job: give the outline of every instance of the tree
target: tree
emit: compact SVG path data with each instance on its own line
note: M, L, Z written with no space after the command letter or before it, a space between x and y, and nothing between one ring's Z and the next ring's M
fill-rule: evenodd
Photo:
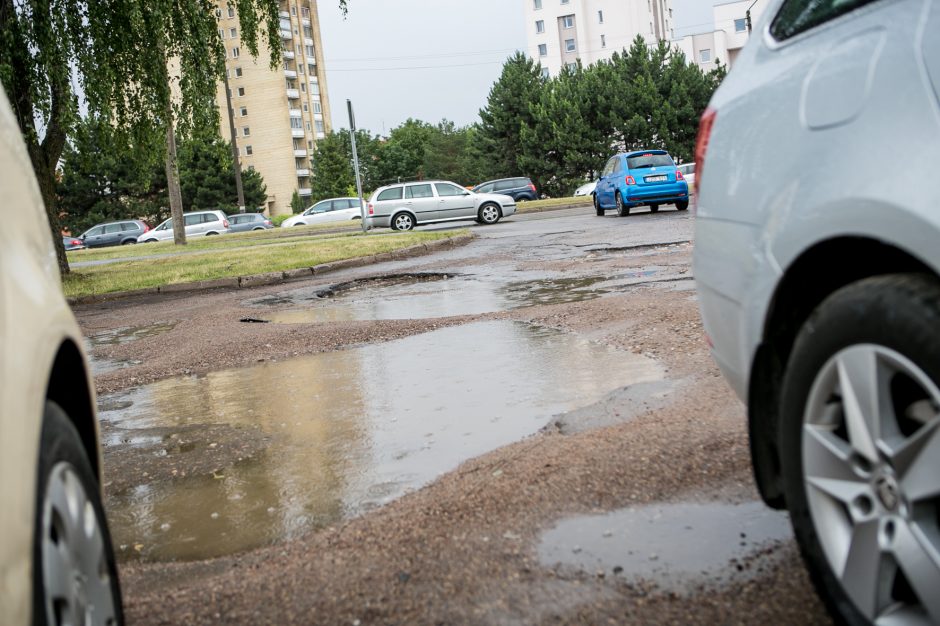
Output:
M348 132L333 132L316 142L313 153L312 166L311 200L315 202L328 198L347 195L351 187L355 187L354 171L351 165L351 150ZM359 139L357 135L357 145Z
M211 4L202 0L126 0L120 3L99 4L88 0L0 0L0 80L10 100L32 162L51 227L62 274L70 271L61 240L59 210L56 193L56 167L78 118L80 93L88 113L110 124L116 133L127 135L137 145L152 146L154 137L166 137L175 119L181 129L217 127L217 109L214 104L216 84L223 74L225 53ZM241 46L257 57L259 40L266 35L273 70L279 66L281 48L277 0L237 0ZM178 65L178 101L172 101L167 59ZM338 0L344 11L347 0Z
M215 132L205 131L183 140L179 148L180 180L183 207L187 210L210 210L219 209L230 213L238 211L238 201L232 152L229 142L224 141ZM249 170L242 173L246 207L257 207L264 204L267 196L266 189L260 174L255 171Z
M298 214L302 212L306 207L306 205L300 196L297 190L294 190L292 196L290 205L292 210L292 214Z

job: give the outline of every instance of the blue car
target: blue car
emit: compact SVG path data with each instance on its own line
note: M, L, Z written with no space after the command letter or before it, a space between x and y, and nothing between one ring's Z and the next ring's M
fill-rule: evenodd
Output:
M657 212L661 204L674 204L679 211L686 210L689 204L689 192L688 185L671 156L664 150L645 150L618 154L610 158L602 172L594 193L594 204L597 216L603 216L606 210L616 209L618 216L628 216L632 207L649 206L652 212Z

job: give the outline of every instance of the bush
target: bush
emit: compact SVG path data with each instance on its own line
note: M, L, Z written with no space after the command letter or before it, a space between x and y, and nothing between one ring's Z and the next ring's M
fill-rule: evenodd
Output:
M294 215L288 214L285 215L281 215L273 216L270 218L273 223L275 227L280 227L283 222Z

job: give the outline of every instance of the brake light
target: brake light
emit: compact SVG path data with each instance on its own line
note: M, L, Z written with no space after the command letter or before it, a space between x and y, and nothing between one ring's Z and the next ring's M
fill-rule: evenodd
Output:
M531 190L531 191L535 192L537 191L535 186L534 184L530 182L528 186Z
M717 115L717 111L711 108L707 108L701 118L696 142L695 153L696 168L695 187L695 193L698 194L701 183L707 149L710 138L710 134Z
M73 239L71 240L70 241L70 245L76 246L78 245L82 245L83 242L81 240L77 239Z
M273 224L274 223L270 220L265 220L265 225L272 226Z
M150 229L149 224L148 226L145 222L143 232L145 233L149 231Z
M370 216L374 214L374 207L372 203L370 202L368 205L368 213Z
M227 220L223 220L223 222L222 223L224 228L229 228L230 226L229 222Z
M625 179L625 183L628 185L636 185L636 181L635 181L634 177L628 175Z
M677 181L681 181L686 180L681 171L677 170L676 170L676 177Z

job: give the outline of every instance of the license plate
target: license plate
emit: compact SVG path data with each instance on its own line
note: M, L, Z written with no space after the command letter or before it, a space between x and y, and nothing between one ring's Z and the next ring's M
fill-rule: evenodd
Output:
M666 175L657 175L655 176L649 176L645 178L646 183L647 182L660 182L668 180Z

